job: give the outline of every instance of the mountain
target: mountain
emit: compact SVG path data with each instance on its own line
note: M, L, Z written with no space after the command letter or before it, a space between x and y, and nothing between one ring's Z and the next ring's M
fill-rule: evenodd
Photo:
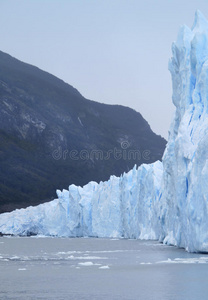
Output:
M184 248L190 252L208 253L208 125L208 22L201 13L197 10L193 28L181 27L177 40L172 46L173 56L169 64L173 85L173 102L176 108L174 119L170 127L170 134L162 162L158 161L148 165L144 164L137 169L135 168L120 177L111 176L109 180L99 184L91 182L82 188L71 185L68 190L57 191L58 199L41 205L0 215L0 231L4 233L25 235L38 234L61 236L82 236L119 237L149 239L157 239L166 244Z
M83 185L92 180L99 182L107 179L113 174L118 176L122 173L131 169L135 164L139 165L145 162L150 163L161 158L167 141L153 133L148 124L139 113L129 108L117 105L106 105L85 99L76 89L54 76L35 67L20 61L0 51L0 212L10 211L16 208L26 207L48 201L54 198L56 188L62 189L67 188L69 184Z

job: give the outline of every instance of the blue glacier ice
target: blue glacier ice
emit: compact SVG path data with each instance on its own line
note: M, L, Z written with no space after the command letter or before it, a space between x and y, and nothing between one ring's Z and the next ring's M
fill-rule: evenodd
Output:
M58 198L50 202L34 207L29 207L0 215L0 232L9 234L20 235L34 234L73 237L89 236L94 237L119 237L145 239L156 239L167 244L182 247L191 252L208 252L208 22L200 11L196 11L193 29L183 26L179 30L177 39L172 46L172 57L169 63L169 68L172 78L173 93L172 100L176 108L174 117L169 130L169 138L162 162L158 161L148 165L144 164L119 177L111 176L108 181L99 183L91 182L83 187L78 187L74 185L70 185L68 190L57 191Z
M208 22L199 10L195 15L195 21L192 30L185 26L180 28L177 40L172 46L172 50L173 56L169 63L169 69L172 76L173 94L172 99L176 109L174 119L171 125L170 130L168 143L163 158L163 166L164 170L161 191L162 189L162 196L161 200L163 204L161 210L162 228L160 238L163 242L185 248L189 251L208 251L208 142Z
M160 194L160 190L162 175L162 162L158 162L148 165L144 164L137 169L136 166L126 174L124 173L121 177L111 176L108 181L99 183L91 182L83 187L78 187L74 185L70 185L68 190L57 191L58 199L33 207L29 207L25 209L16 210L10 213L5 213L0 215L0 231L4 233L18 235L28 235L32 234L73 237L91 236L92 237L116 237L156 239L158 237L152 227L158 228L152 225L156 220L158 198Z

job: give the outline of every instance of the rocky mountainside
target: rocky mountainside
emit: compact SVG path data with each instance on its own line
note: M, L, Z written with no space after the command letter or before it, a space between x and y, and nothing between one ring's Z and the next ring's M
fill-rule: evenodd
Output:
M56 189L68 188L69 184L83 185L92 180L99 182L108 179L111 174L118 176L122 173L131 169L135 164L150 163L161 159L166 143L162 137L153 133L149 125L139 113L127 107L116 105L106 105L85 99L76 89L56 77L33 66L21 62L5 53L0 52L0 212L9 211L18 208L37 204L48 201L54 198Z

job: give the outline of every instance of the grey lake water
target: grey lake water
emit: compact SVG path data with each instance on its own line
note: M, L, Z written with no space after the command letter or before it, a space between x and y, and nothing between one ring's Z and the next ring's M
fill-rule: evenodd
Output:
M1 237L0 242L0 299L28 299L82 300L105 299L132 300L136 299L153 300L175 300L180 299L191 300L208 299L208 257L204 254L190 254L181 249L163 245L158 242L120 239L73 238L63 238Z

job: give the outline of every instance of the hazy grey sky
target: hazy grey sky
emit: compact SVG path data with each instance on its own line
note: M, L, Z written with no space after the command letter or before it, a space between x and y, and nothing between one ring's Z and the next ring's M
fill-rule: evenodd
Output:
M171 79L168 69L168 61L171 56L171 44L176 39L179 26L185 24L192 27L195 9L200 9L204 15L208 18L208 0L75 0L0 0L0 49L25 62L32 64L57 76L78 89L86 98L104 103L119 104L131 107L140 112L149 123L152 129L157 133L166 137L173 114L174 109L171 100L172 89L171 84Z

